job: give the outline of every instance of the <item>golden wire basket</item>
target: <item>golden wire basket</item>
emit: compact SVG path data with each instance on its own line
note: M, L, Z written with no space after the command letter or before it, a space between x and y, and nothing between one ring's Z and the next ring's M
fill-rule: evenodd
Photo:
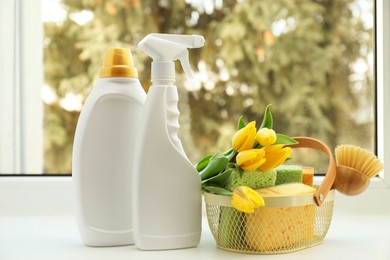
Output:
M236 252L258 254L276 254L292 252L321 244L327 233L332 219L335 189L331 189L336 173L336 165L331 152L327 146L317 139L304 137L294 137L300 143L291 147L298 148L303 147L316 149L321 151L328 155L329 159L328 169L325 177L321 185L317 187L317 192L313 194L290 196L275 196L263 197L266 206L258 208L252 213L242 213L231 206L231 197L213 194L209 193L205 193L206 210L210 229L219 248Z

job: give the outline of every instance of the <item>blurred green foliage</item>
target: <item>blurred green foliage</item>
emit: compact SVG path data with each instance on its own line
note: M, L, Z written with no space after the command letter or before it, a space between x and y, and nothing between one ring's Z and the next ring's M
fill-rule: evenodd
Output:
M354 78L353 64L359 60L369 64L369 55L373 50L373 29L366 26L354 0L335 1L331 0L249 0L239 1L233 0L219 1L145 0L62 0L62 5L68 15L62 23L45 22L44 56L45 82L57 95L57 101L45 105L45 173L71 173L71 153L74 133L79 111L67 112L61 105L61 100L70 92L83 96L83 103L91 90L98 73L106 49L110 47L127 47L131 49L141 82L146 90L150 87L150 59L135 48L137 44L146 34L154 32L204 35L207 43L202 49L190 51L190 60L200 82L188 82L182 74L181 68L177 66L177 83L180 97L181 127L179 134L189 157L195 163L206 154L230 147L237 120L241 114L247 120L260 120L266 104L272 104L275 131L293 136L311 136L323 140L333 149L336 144L351 143L373 150L374 144L373 111L369 116L369 120L356 120L356 113L367 106L372 109L374 102L373 72L369 70ZM303 163L323 168L326 163L325 158L309 151L302 154ZM74 16L84 10L93 11L93 18L85 24L78 23Z

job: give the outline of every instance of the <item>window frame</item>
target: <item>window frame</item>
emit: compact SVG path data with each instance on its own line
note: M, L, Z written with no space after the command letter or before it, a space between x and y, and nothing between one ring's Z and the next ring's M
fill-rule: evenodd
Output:
M0 172L9 174L16 173L25 173L27 168L30 172L40 173L43 165L43 105L40 92L43 80L43 66L33 66L42 62L43 50L41 42L43 31L40 21L36 19L40 14L40 9L36 7L36 1L14 0L12 1L1 1L0 6L1 29L0 58L0 76L3 84L0 89L0 119L1 123L0 134L2 142L0 148Z
M72 180L71 176L0 176L0 216L5 215L64 215L73 213L73 199ZM390 12L390 1L382 0L376 0L376 50L376 63L377 105L376 109L377 123L377 145L378 157L385 163L385 169L390 168L390 136L384 133L390 133L390 117L385 115L385 111L390 111L390 102L385 102L390 99L390 16L386 15ZM390 199L390 171L386 174L382 171L378 177L373 179L367 191L360 195L352 197L337 195L336 209L346 214L381 214L385 212L390 212L390 204L372 203L377 201L379 196L381 200ZM7 26L21 26L20 31L25 33L38 30L38 35L42 35L42 29L37 29L37 23L31 22L29 18L40 22L40 1L14 0L15 7L20 7L19 11L14 14L18 16L11 20L16 23ZM28 55L33 47L42 44L39 37L34 37L27 42L19 45L19 55ZM29 68L33 73L38 74L43 71L42 67L34 66ZM29 80L29 84L41 84L39 77L33 77ZM315 177L315 183L320 183L324 177ZM33 59L38 60L39 54ZM21 57L22 62L27 57ZM363 202L366 207L361 207Z

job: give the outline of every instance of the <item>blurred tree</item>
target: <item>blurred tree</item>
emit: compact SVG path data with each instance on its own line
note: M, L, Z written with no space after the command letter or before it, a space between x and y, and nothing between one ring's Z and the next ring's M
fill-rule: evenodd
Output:
M247 120L260 120L266 104L272 103L276 131L292 135L307 135L322 139L332 147L345 140L367 148L373 148L372 123L360 123L353 118L353 112L358 109L362 93L353 92L351 64L363 57L365 61L372 46L372 29L365 27L362 18L353 14L353 0L336 1L328 0L285 0L281 1L265 0L226 1L136 0L63 0L62 4L68 15L63 23L45 23L45 80L59 98L56 102L46 105L45 130L45 171L49 173L71 172L71 153L74 131L79 111L67 112L60 103L70 93L81 95L84 102L91 89L100 67L105 49L115 46L131 48L141 81L146 90L150 85L150 59L135 49L137 43L146 35L153 32L189 34L203 34L207 43L202 49L190 51L192 66L199 69L197 73L200 83L186 81L183 75L178 74L177 82L180 98L179 108L182 113L180 135L191 160L195 162L206 153L229 148L238 117L243 114ZM365 76L364 94L371 103L373 94L372 79L369 74ZM86 10L93 13L93 18L84 25L74 17ZM319 158L310 158L311 162Z

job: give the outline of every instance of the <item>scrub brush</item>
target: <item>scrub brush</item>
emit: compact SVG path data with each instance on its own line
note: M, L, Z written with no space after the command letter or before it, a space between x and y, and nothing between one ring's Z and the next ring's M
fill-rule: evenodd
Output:
M383 169L383 165L375 155L365 149L352 145L338 145L335 150L337 168L337 172L334 184L335 187L338 191L347 195L356 195L364 191L367 187L371 178L377 175Z

